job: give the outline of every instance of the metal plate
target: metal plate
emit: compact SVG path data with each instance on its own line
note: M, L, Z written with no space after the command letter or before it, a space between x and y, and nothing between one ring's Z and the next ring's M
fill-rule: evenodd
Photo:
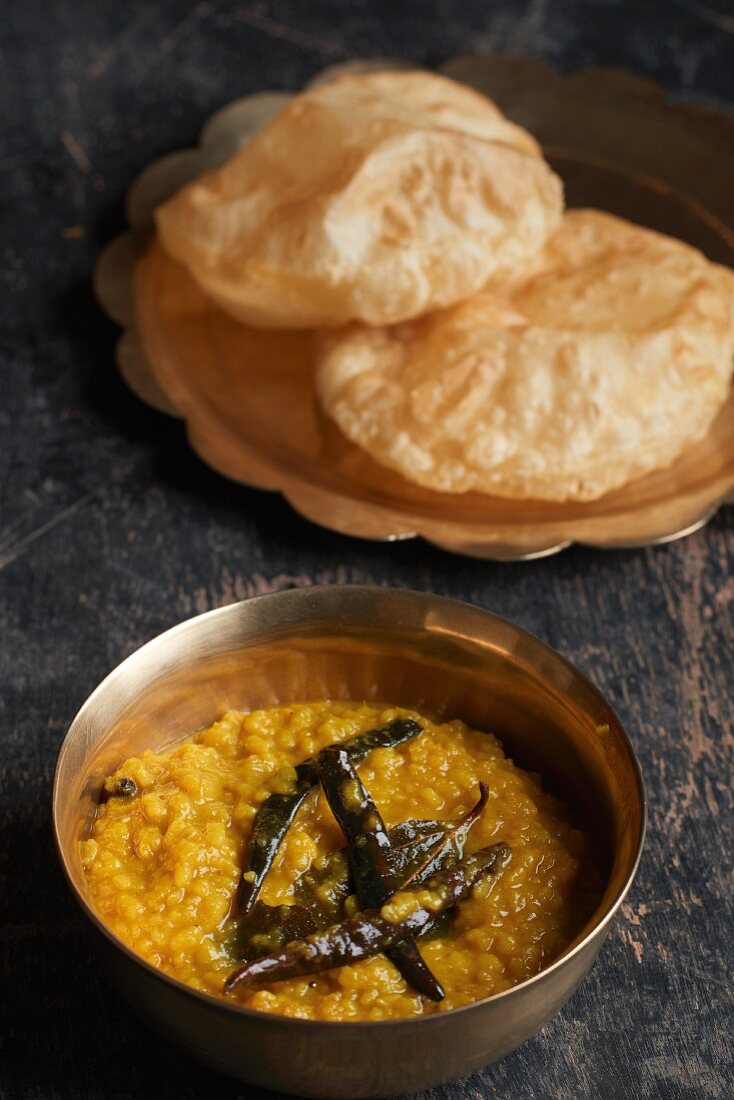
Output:
M506 500L476 493L453 496L421 489L379 464L346 440L318 409L311 383L308 333L266 339L231 320L208 301L182 267L169 259L150 235L154 205L197 174L224 161L281 107L288 93L261 93L233 102L215 114L203 128L200 147L163 157L145 169L128 194L127 210L134 233L112 243L98 262L94 286L102 306L128 330L118 346L118 366L129 385L147 404L185 418L192 447L214 468L244 484L282 492L299 513L323 526L352 536L389 540L420 536L451 551L494 560L529 559L554 553L575 542L606 548L640 546L681 537L703 526L734 490L734 391L704 440L671 465L588 504ZM542 141L547 158L565 182L568 206L596 206L687 241L716 261L734 265L734 232L728 183L734 176L734 119L708 110L669 106L657 85L621 71L595 69L563 77L532 61L492 56L456 59L442 70L488 93L512 119L528 127ZM315 78L320 83L345 70L388 67L388 63L367 61L332 67Z

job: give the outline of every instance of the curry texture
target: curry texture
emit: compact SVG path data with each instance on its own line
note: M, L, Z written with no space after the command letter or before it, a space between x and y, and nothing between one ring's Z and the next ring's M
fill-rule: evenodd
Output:
M132 798L111 797L102 805L81 853L92 902L108 926L143 959L193 987L218 995L236 960L228 955L226 926L237 886L246 838L257 808L273 791L289 789L294 765L324 748L402 716L415 717L425 727L422 735L397 748L374 750L357 769L389 827L409 819L456 819L475 803L480 780L489 788L489 804L468 837L468 853L501 840L512 848L512 859L502 874L479 885L459 908L449 936L420 943L424 958L447 992L441 1004L428 1003L411 990L384 955L316 976L293 979L243 991L238 1000L251 1008L298 1017L329 1020L384 1019L446 1010L498 993L534 975L556 958L581 929L598 902L601 880L590 838L572 823L563 805L544 791L537 776L515 767L493 735L472 730L459 720L437 725L413 712L391 707L315 702L244 713L230 711L210 727L163 753L148 752L124 762L106 783L111 792L122 778L134 780L138 793ZM320 857L343 846L343 838L321 790L309 793L263 885L261 899L272 906L292 901L295 880Z

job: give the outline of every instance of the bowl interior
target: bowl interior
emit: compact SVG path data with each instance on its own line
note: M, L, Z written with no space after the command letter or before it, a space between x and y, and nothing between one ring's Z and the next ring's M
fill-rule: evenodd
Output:
M608 886L592 923L597 924L612 910L636 863L643 830L644 808L638 766L617 717L598 692L579 673L545 645L507 621L454 601L396 591L343 588L286 592L227 607L182 624L142 648L110 674L79 712L63 745L57 769L54 812L59 846L71 882L84 901L86 887L77 849L95 811L104 778L129 755L166 746L211 723L228 708L247 709L326 698L383 702L413 707L437 718L457 718L498 735L517 764L541 773L545 787L565 800L595 834L608 865Z

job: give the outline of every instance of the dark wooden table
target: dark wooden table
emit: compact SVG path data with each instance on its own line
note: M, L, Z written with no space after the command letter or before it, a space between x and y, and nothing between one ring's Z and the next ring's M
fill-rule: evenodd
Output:
M90 270L100 246L123 228L122 197L133 175L153 157L191 142L205 118L220 104L254 89L298 86L324 64L353 55L395 55L430 63L467 50L489 49L540 57L565 70L591 63L626 66L656 78L678 99L734 105L734 11L729 0L638 2L430 0L278 0L272 3L20 0L3 11L2 146L0 453L0 701L2 992L0 1095L5 1098L254 1097L255 1093L201 1068L151 1035L103 980L56 863L50 837L49 798L55 754L73 712L104 674L135 647L183 617L251 594L300 584L353 582L404 585L461 597L508 615L561 650L601 686L625 719L642 761L650 796L649 838L639 877L594 970L560 1015L533 1040L482 1074L432 1093L438 1098L729 1098L733 1091L731 1023L732 928L732 510L723 510L705 530L670 546L609 555L577 548L544 562L504 565L463 560L418 542L388 545L352 541L309 526L276 497L228 484L191 455L179 425L144 408L124 389L111 364L115 327L101 316L90 295Z

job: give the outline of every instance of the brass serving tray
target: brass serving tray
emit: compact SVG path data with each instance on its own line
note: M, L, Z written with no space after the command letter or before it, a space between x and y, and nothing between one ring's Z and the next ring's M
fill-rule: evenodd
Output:
M640 546L679 538L701 527L734 492L734 389L706 438L672 465L588 504L506 500L476 493L449 495L422 489L382 466L346 440L318 408L312 385L308 333L264 337L240 325L212 305L182 267L168 258L153 237L152 210L186 181L226 159L284 105L288 92L263 92L235 101L214 114L202 131L199 146L159 158L141 173L128 194L127 211L131 232L113 241L100 258L95 273L95 293L106 312L126 329L117 346L117 363L128 385L149 405L185 419L191 445L208 464L234 480L263 489L280 491L300 514L328 528L357 537L391 540L420 536L447 549L484 559L527 559L554 553L575 542L606 548ZM655 84L621 71L597 68L562 77L536 62L496 55L451 60L441 71L487 92L512 119L532 130L565 183L568 206L595 206L691 242L713 260L734 266L734 213L730 195L734 170L734 117L701 108L671 106ZM398 66L398 62L366 61L330 67L315 78L318 83L346 70Z

